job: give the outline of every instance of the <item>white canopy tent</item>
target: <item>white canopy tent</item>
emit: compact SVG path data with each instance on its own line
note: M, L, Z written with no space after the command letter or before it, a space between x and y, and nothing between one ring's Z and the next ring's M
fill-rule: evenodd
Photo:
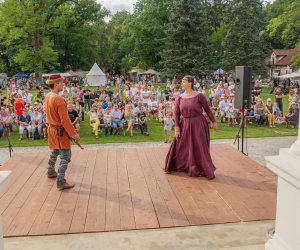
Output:
M295 78L300 78L300 69L298 69L298 71L288 74L280 76L278 77L282 79Z
M98 63L95 63L89 72L86 76L87 82L90 86L105 86L106 82L106 76L97 64Z
M214 75L223 75L224 74L224 70L221 68L217 69L214 73Z

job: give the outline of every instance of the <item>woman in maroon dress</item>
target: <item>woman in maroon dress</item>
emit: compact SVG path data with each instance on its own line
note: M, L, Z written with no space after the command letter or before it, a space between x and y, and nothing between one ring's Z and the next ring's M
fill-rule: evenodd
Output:
M189 176L195 177L200 176L205 176L209 179L215 178L214 172L215 168L210 155L210 143L209 128L207 122L203 114L203 108L209 118L212 122L212 128L216 131L218 127L214 116L209 107L206 97L202 94L198 93L193 90L194 78L190 76L185 76L182 80L182 88L186 91L176 100L175 109L175 137L167 155L164 168L165 172L178 171L182 171L187 172Z

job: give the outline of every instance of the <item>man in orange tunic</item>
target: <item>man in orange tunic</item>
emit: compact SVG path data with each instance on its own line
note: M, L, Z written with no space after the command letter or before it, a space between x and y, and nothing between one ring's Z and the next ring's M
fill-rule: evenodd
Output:
M67 111L67 104L64 98L57 94L63 89L63 78L59 75L52 75L48 78L47 83L51 90L45 97L44 105L46 120L49 125L48 130L47 128L49 149L52 150L48 164L48 178L57 178L57 186L60 190L65 189L73 188L74 184L68 183L65 178L65 173L67 169L68 164L71 160L71 144L70 140L72 139L78 142L80 138L73 126L69 118ZM58 155L60 156L60 162L58 170L57 174L55 170L55 165Z

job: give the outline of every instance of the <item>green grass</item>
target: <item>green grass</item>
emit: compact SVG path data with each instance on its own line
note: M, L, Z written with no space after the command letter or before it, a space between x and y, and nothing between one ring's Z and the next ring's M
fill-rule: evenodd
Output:
M91 135L91 130L88 121L88 117L85 117L85 121L81 122L81 144L101 144L110 143L145 142L158 142L164 140L164 136L163 125L156 121L152 119L149 123L149 131L150 135L148 136L141 135L139 130L135 129L134 132L134 136L130 137L129 135L123 136L115 136L115 135L106 137L102 134L99 133L99 139L95 139L95 135ZM270 128L265 126L259 127L254 124L248 125L247 133L249 138L271 137L288 136L297 136L298 129L287 128L283 125L279 125L275 128ZM234 139L239 129L239 125L233 128L229 127L225 124L218 122L219 130L215 132L211 130L211 139ZM47 141L43 140L32 140L24 139L20 142L18 139L17 127L14 127L14 131L10 139L13 146L15 147L38 146L47 146ZM269 97L274 101L274 95L269 94L271 88L263 88L262 97L264 101ZM0 148L7 147L8 143L5 137L0 138ZM284 98L284 113L288 112L287 111L288 105L287 95Z

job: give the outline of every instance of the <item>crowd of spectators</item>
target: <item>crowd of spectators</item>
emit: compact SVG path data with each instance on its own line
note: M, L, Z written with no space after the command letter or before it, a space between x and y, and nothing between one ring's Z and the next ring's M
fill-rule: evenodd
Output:
M118 136L127 134L131 137L138 131L145 136L149 136L149 120L154 119L163 124L166 143L170 142L170 136L174 123L173 116L176 100L182 92L179 81L175 78L166 82L165 86L159 85L146 81L133 82L125 81L122 88L113 87L93 88L70 82L65 85L60 95L66 99L69 117L78 133L80 133L80 123L85 120L87 115L91 130L95 138L99 138L99 133L105 136ZM0 117L0 139L5 131L9 137L15 126L19 134L19 140L23 140L25 132L28 139L47 139L45 131L47 126L43 110L43 102L45 94L43 87L38 88L37 96L33 96L27 87L29 83L20 86L15 82L7 81L0 89L1 106ZM274 103L271 98L264 100L262 96L261 80L256 80L252 93L250 109L244 110L246 122L255 123L260 126L274 127L278 124L297 126L299 117L298 97L298 84L291 85L288 96L288 113L284 114L283 109L283 92L279 84L274 90ZM194 89L200 93L207 94L209 105L221 122L226 123L231 127L241 124L241 110L234 108L235 90L234 80L227 77L225 81L221 79L216 82L195 81Z

